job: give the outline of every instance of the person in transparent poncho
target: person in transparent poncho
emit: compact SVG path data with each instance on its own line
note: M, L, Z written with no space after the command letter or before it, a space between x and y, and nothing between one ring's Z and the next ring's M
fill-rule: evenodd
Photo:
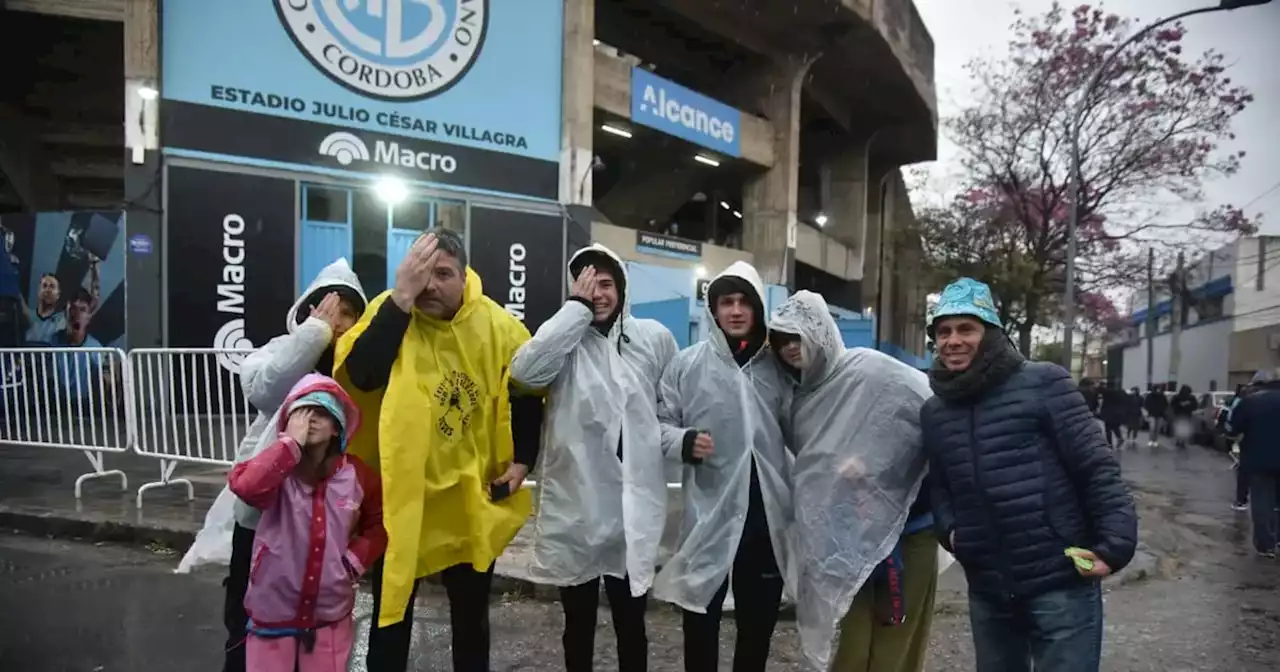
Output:
M763 285L756 270L744 262L736 262L709 283L707 303L709 318L715 322L706 339L678 353L665 370L659 389L663 452L684 462L682 483L683 513L678 548L655 580L654 596L683 608L685 669L691 672L714 672L718 667L720 618L732 568L737 632L734 672L764 672L786 577L785 530L791 519L791 485L780 420L790 407L790 381L768 349Z
M647 668L646 605L665 519L666 489L657 413L657 386L663 371L678 349L673 335L658 321L631 317L626 266L610 249L598 244L577 251L569 261L570 296L562 308L517 350L511 365L512 380L522 388L547 391L544 445L530 574L533 581L558 586L565 617L563 641L567 672L590 672L593 668L594 641L602 576L616 631L619 668L622 672L641 672Z
M864 348L846 349L824 299L802 289L777 308L771 321L770 343L782 364L798 383L790 413L788 444L797 455L793 468L795 522L788 531L797 591L797 615L804 655L815 668L843 672L909 672L923 669L937 575L937 547L927 506L916 502L927 464L921 441L919 410L931 393L926 375L880 352ZM833 658L832 645L838 634L838 646Z

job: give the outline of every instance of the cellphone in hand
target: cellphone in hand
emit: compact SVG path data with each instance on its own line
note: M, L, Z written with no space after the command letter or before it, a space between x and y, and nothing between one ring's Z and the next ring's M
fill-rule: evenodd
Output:
M499 484L490 484L490 497L492 502L498 502L503 500L510 496L510 482L506 482Z

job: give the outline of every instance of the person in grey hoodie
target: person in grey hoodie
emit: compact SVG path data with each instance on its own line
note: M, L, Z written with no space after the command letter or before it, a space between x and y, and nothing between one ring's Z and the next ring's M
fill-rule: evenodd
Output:
M332 376L335 341L358 320L366 305L366 298L359 281L345 259L339 259L323 269L290 310L286 319L286 334L277 337L246 357L239 367L243 392L258 414L237 449L236 464L252 458L276 440L278 434L270 429L278 425L281 406L290 390L306 375L313 372ZM253 542L260 513L224 489L207 516L206 522L188 556L201 546L222 545L230 538L230 571L225 581L224 624L228 634L223 672L241 672L246 670L245 649L248 619L243 603L249 580ZM228 526L225 507L229 501L234 503L234 525ZM192 559L184 558L183 565L189 565Z

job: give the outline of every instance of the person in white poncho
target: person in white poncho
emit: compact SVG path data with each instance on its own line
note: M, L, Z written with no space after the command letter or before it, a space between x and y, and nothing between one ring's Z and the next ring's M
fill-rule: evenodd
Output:
M258 413L237 449L236 463L248 461L276 440L278 434L270 428L278 425L280 408L291 389L307 374L314 372L332 376L335 341L354 324L365 309L366 298L358 278L345 259L339 259L322 269L286 316L286 334L275 338L248 356L240 365L240 381L245 396ZM223 672L238 672L246 669L244 644L248 619L243 604L249 580L253 542L260 512L241 501L225 487L208 513L203 527L180 563L178 571L184 572L202 564L230 562L230 569L225 584L224 623L228 634Z
M802 289L777 308L771 321L770 343L798 384L791 409L789 446L797 454L793 469L795 523L790 530L797 594L797 616L804 655L815 669L843 672L917 672L923 668L936 589L938 553L927 502L918 501L927 466L919 425L920 407L932 394L925 374L873 349L845 347L824 298Z
M567 672L590 672L593 668L594 643L601 578L610 604L621 672L642 672L647 669L646 594L654 579L656 557L665 521L666 489L657 413L657 387L664 368L676 353L675 337L659 322L630 316L625 265L611 250L597 244L576 252L569 262L571 297L516 353L511 364L511 378L519 387L548 392L531 576L534 581L559 586L565 621L563 644Z
M684 461L682 488L684 509L678 548L655 580L654 596L683 608L685 669L689 672L715 672L719 656L719 626L731 568L737 631L734 672L764 672L787 571L785 533L791 518L791 488L780 420L790 407L790 382L768 347L763 285L755 268L738 261L710 282L706 307L714 324L707 339L680 352L665 370L660 390L663 451Z

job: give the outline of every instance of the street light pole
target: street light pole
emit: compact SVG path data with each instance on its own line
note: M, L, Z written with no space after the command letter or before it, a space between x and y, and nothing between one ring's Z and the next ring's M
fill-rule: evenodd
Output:
M1071 372L1073 361L1073 340L1076 313L1075 298L1075 258L1077 254L1077 232L1079 221L1081 193L1083 178L1082 173L1079 140L1085 107L1093 91L1119 54L1131 44L1163 25L1194 15L1219 11L1227 11L1252 6L1268 4L1271 0L1222 0L1218 6L1188 10L1154 22L1132 35L1111 52L1091 75L1073 110L1071 125L1069 129L1071 158L1071 210L1068 223L1063 302L1064 340L1063 347L1064 367ZM1155 306L1148 306L1148 311L1153 310Z

